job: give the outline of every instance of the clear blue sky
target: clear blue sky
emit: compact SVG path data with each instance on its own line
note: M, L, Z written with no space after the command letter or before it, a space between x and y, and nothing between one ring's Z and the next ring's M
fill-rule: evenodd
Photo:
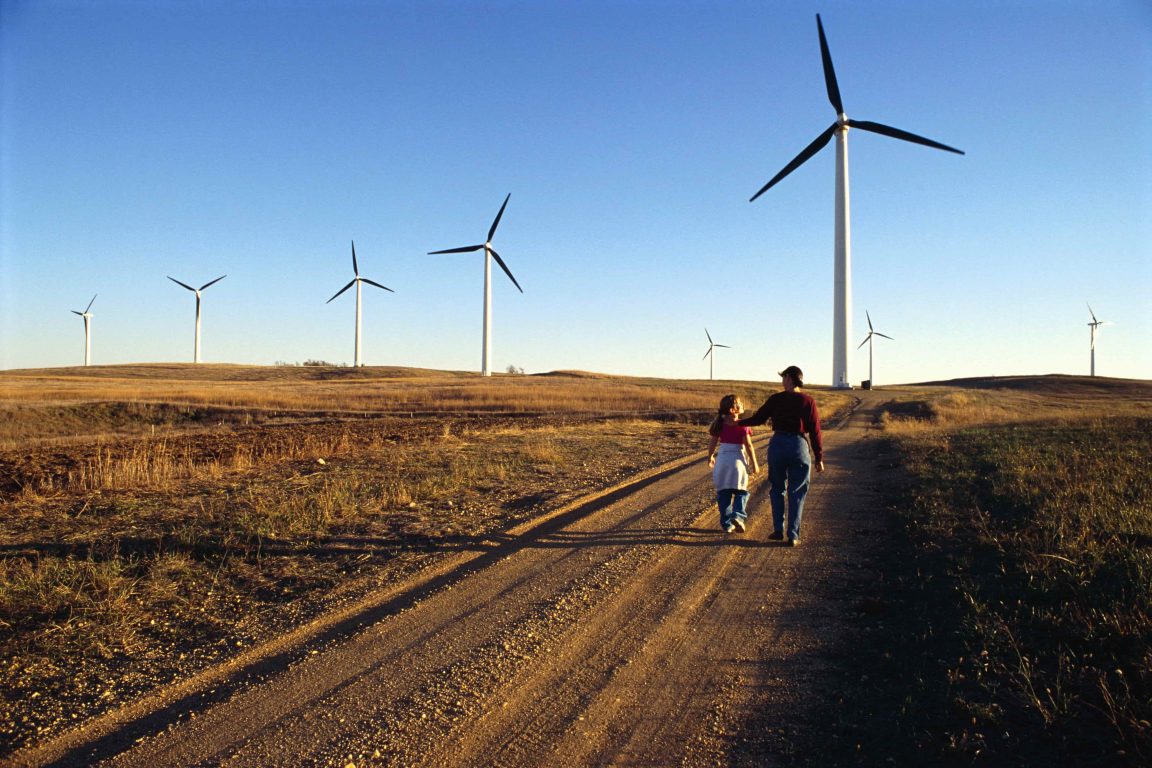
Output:
M195 285L229 274L204 294L203 360L267 365L277 360L353 360L354 292L324 302L352 278L349 241L355 238L362 274L396 290L365 289L364 362L473 371L480 367L482 260L478 254L426 257L425 252L481 242L506 193L513 193L494 243L525 291L494 271L494 369L513 364L532 372L573 368L636 375L707 377L705 326L720 344L717 377L766 380L787 364L799 364L814 383L831 380L834 146L830 146L753 204L747 199L836 118L824 91L815 18L821 12L848 116L895 126L964 149L963 157L859 131L850 133L854 347L865 337L867 308L879 332L875 378L886 383L993 374L1088 373L1088 301L1106 326L1097 344L1098 373L1152 379L1152 6L1145 2L588 2L0 2L0 369L72 365L83 361L82 310L94 293L93 363L191 361L194 297L164 276ZM852 356L852 380L867 377L867 346Z

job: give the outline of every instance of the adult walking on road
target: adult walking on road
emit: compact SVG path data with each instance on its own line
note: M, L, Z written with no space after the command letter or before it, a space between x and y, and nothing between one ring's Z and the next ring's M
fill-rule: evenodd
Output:
M774 433L770 440L767 455L774 530L768 539L780 541L786 538L789 546L799 546L802 511L810 480L813 463L817 472L823 472L821 427L817 407L813 398L797 390L803 386L803 372L793 364L780 373L785 391L773 394L755 414L748 418L737 421L738 426L760 426L771 420ZM787 495L787 528L785 531L785 495ZM810 437L811 447L805 435Z

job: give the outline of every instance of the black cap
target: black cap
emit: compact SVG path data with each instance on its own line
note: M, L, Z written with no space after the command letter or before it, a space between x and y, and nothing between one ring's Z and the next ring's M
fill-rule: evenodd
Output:
M777 375L784 376L786 375L792 378L792 379L796 387L803 387L803 371L797 366L793 365L786 368Z

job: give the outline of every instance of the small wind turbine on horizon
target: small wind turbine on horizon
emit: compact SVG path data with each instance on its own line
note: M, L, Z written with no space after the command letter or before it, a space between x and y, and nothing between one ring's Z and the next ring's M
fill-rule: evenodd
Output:
M83 318L85 331L85 346L84 365L89 367L90 361L90 320L92 316L89 311L97 295L94 295L87 308L82 312L72 310L73 313L79 315Z
M710 368L710 381L713 380L713 372L714 350L716 348L732 348L726 345L718 344L713 342L707 329L705 328L707 338L709 342L709 346L708 350L702 359L709 358Z
M329 303L351 287L356 284L356 316L355 339L354 367L361 367L361 301L362 295L361 283L366 283L393 293L393 290L371 280L359 276L354 244L352 240L352 258L355 278L325 303Z
M863 342L858 347L859 350L866 342L869 347L869 381L871 387L875 385L873 377L873 351L872 340L874 336L879 336L890 340L894 340L890 336L874 331L873 327L870 320L870 316L866 309L866 316L869 328L869 333Z
M484 263L484 299L482 369L481 374L485 376L491 376L491 264L489 256L493 257L520 292L524 292L504 262L491 246L491 242L501 218L510 198L509 193L490 228L486 242L480 245L470 246L431 252L427 255L434 255L473 252L483 249L485 254Z
M213 284L225 278L228 275L224 275L216 279L205 284L198 289L194 288L175 279L170 276L167 278L196 294L196 317L195 322L194 363L198 364L201 362L200 347L201 305L201 292Z
M1086 301L1090 314L1092 317L1092 322L1088 324L1091 330L1091 350L1090 375L1095 377L1095 345L1097 330L1099 326L1114 324L1109 321L1098 321L1095 316L1090 306Z
M851 333L851 260L847 134L851 127L963 155L962 151L920 136L874 122L851 120L845 114L821 20L817 13L818 31L828 98L837 113L837 120L821 134L749 200L753 201L821 150L836 135L836 149L834 308L833 356L833 389L850 389L848 344Z

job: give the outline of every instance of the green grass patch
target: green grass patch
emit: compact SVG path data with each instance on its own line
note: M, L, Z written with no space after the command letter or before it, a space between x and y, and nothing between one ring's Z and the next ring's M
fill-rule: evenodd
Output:
M918 704L902 715L907 732L918 730L937 755L1002 764L1066 763L1146 765L1152 758L1152 498L1152 418L1112 417L904 432L893 440L902 456L904 482L888 496L913 555L902 576L920 604L937 606L919 617L926 651L943 665L934 680L903 685Z

